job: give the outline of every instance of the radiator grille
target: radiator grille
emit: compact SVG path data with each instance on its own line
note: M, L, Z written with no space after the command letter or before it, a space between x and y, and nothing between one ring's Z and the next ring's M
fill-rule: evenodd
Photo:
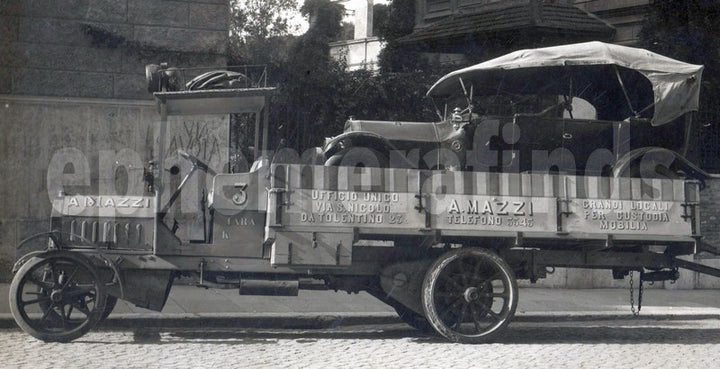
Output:
M153 219L147 219L137 220L137 218L127 219L119 219L117 218L110 220L99 218L71 217L62 217L62 230L63 238L70 247L77 247L100 246L108 248L119 249L152 250L153 228Z

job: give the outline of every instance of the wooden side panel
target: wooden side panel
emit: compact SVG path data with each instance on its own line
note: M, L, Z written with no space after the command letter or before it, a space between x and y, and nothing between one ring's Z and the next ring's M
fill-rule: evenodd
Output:
M424 171L408 169L353 168L316 166L306 170L288 169L288 184L299 183L293 177L302 172L313 176L300 181L312 185L288 189L285 205L280 207L282 227L328 231L359 228L368 233L418 234L432 229L447 235L502 237L522 232L530 237L575 238L601 239L615 235L647 236L656 240L666 236L681 237L693 235L691 221L684 216L685 184L682 180L671 180L560 175L438 171Z

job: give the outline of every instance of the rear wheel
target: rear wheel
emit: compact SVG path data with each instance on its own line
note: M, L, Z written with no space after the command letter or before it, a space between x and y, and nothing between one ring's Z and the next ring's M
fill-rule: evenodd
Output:
M35 257L26 262L17 272L10 286L10 307L14 318L19 327L34 337L47 342L69 342L84 335L98 323L105 309L106 299L105 288L95 268L81 256L68 252L57 252L41 257Z
M518 296L517 283L513 271L504 260L492 251L475 248L463 248L450 251L442 255L430 266L423 282L422 303L427 320L437 332L453 342L468 343L481 343L490 341L502 333L514 315L517 305Z

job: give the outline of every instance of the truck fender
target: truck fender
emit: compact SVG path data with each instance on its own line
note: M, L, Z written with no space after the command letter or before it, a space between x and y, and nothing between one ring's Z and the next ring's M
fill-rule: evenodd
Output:
M44 250L37 250L29 252L21 256L13 265L11 270L14 275L26 262L35 257L42 258L63 253L72 253L72 255L85 260L89 265L98 265L91 258L84 254L65 250L60 236L60 232L54 231L49 232L42 232L31 236L21 241L17 248L20 249L27 243L32 240L45 236L49 237L53 241L54 247L48 244L48 248ZM122 276L117 264L109 259L107 256L98 250L95 256L100 259L100 263L110 268L113 274L113 281L117 283L120 298L124 298L125 292Z
M40 258L44 258L50 256L65 254L71 253L72 255L84 260L86 262L91 265L95 265L90 258L82 253L72 252L63 250L51 249L44 250L38 250L29 252L23 255L17 260L13 266L12 271L13 274L17 272L26 262L35 257Z

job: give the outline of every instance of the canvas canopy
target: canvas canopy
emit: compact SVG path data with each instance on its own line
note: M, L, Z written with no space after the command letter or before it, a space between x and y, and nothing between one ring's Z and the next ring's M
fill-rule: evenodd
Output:
M494 59L449 73L440 79L428 90L427 95L433 97L445 97L468 92L472 84L474 96L484 96L498 94L523 94L533 92L581 97L594 105L601 119L623 120L630 117L647 118L656 126L670 122L688 112L698 110L700 83L703 66L685 63L642 49L598 42L583 43L516 51Z

